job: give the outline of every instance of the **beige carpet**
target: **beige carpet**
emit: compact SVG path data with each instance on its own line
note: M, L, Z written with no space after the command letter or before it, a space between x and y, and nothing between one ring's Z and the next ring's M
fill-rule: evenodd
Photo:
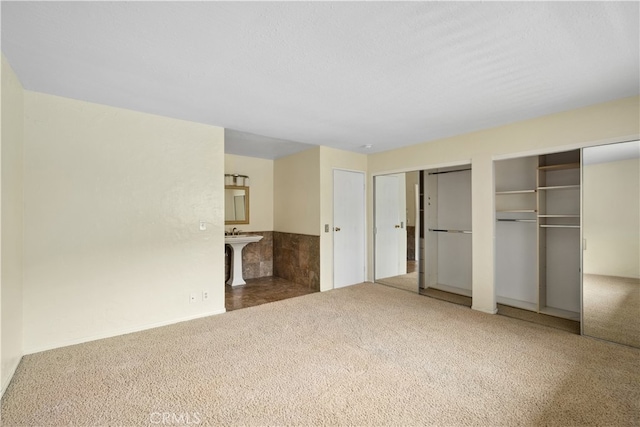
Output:
M418 280L418 272L416 271L403 275L395 276L381 279L377 279L376 282L382 284L393 287L417 293L419 291Z
M583 337L502 316L489 315L455 305L377 284L361 284L328 292L318 293L147 331L25 356L2 401L3 426L77 425L385 425L496 426L533 425L581 426L586 425L629 426L640 425L640 350Z
M600 275L584 274L583 279L583 308L584 334L640 348L640 280L632 278L626 278Z

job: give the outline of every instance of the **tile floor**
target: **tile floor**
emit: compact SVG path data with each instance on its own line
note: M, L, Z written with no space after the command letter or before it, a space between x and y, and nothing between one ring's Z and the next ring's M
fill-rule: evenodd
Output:
M229 285L225 285L225 306L227 311L231 311L258 305L313 293L318 291L310 289L307 285L302 285L283 279L276 277L264 277L255 279L246 279L246 285L233 288Z

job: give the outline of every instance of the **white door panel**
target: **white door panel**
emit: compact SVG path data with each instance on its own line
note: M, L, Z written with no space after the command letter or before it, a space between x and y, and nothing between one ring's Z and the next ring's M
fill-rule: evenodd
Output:
M334 270L334 288L337 288L364 282L365 278L365 180L364 173L341 170L334 170L334 218L333 222Z
M406 273L406 231L405 226L406 204L406 194L404 174L398 175L375 176L375 280L396 276Z

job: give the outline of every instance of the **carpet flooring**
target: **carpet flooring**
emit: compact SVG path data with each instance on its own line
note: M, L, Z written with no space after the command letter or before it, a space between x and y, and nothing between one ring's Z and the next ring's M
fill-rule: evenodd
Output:
M2 400L2 421L5 426L85 425L365 425L514 426L518 425L573 426L631 426L640 424L640 350L509 318L485 314L460 306L385 286L367 283L321 293L317 293L164 327L25 356Z
M412 272L407 274L380 279L376 279L376 283L378 283L400 289L413 292L418 293L419 289L418 280L418 272Z
M640 279L588 274L583 274L583 304L584 334L640 348Z

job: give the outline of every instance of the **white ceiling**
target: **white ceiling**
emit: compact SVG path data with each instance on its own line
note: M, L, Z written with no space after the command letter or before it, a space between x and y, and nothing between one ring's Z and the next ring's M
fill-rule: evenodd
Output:
M55 2L2 2L2 49L26 89L230 128L226 152L273 159L304 147L291 141L361 152L377 152L638 94L640 69L639 2ZM261 142L255 135L269 136Z

